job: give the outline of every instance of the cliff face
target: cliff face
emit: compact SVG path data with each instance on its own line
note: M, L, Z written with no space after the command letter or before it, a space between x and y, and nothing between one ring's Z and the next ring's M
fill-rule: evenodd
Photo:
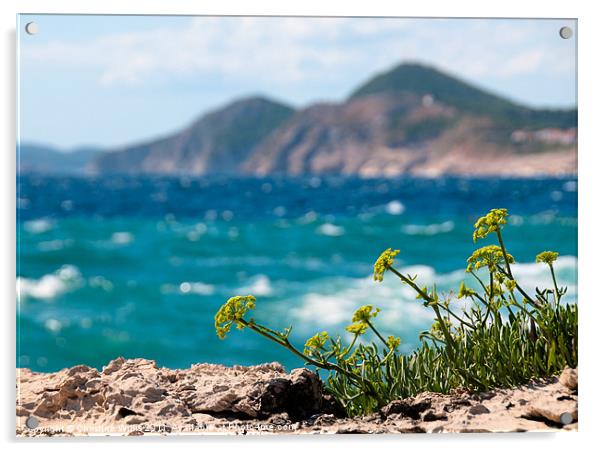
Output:
M287 106L262 98L255 97L237 101L219 110L209 113L180 132L164 138L128 147L101 155L93 164L93 169L97 172L144 173L182 173L201 174L210 172L227 173L238 172L242 163L252 154L258 142L290 117L293 110Z
M393 176L403 174L434 176L445 174L502 175L522 175L576 173L576 135L577 115L575 110L538 110L525 107L479 89L437 70L416 64L403 64L368 81L357 89L344 102L313 105L298 111L265 99L257 98L241 100L205 116L181 132L166 138L104 154L93 165L97 172L136 173L140 172L201 174L216 173L232 173L253 175L282 174L356 174L364 176Z

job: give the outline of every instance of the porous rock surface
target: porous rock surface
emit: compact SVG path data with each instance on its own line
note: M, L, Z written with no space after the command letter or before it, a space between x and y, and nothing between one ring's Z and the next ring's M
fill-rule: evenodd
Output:
M323 433L333 429L338 433L406 433L411 432L434 433L455 432L466 433L489 432L515 432L577 430L578 418L577 370L566 368L559 377L554 377L544 380L534 381L514 389L501 389L480 393L458 390L449 395L425 392L411 398L393 401L375 414L351 419L334 419L331 415L329 424L325 416L314 424L314 429Z
M567 368L560 376L543 381L535 381L514 389L503 389L477 394L459 390L452 394L423 393L413 398L393 401L376 413L364 417L343 418L341 410L325 392L317 375L308 369L296 369L288 374L278 362L247 367L198 364L183 370L160 369L152 360L119 358L112 361L101 371L82 365L51 373L39 373L26 369L17 369L16 433L21 436L70 435L122 435L211 433L224 434L293 433L367 433L519 431L577 429L577 370Z

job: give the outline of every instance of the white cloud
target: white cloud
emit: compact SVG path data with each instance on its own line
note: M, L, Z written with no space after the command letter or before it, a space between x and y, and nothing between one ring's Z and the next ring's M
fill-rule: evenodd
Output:
M98 72L98 81L105 85L142 83L148 80L187 76L207 75L221 77L243 76L252 77L264 82L293 83L305 80L335 79L343 71L366 67L366 74L406 59L425 60L462 75L475 78L490 76L500 78L535 72L552 64L556 71L574 70L574 58L565 51L560 59L552 42L533 39L543 29L542 24L531 21L478 21L402 19L296 18L261 18L253 17L233 18L203 17L190 19L183 26L104 35L90 41L51 42L24 46L22 58L25 63L39 63L92 68Z
M375 25L374 20L267 18L193 18L184 28L163 28L147 31L114 34L100 37L90 42L53 42L41 45L30 45L23 48L23 61L61 64L71 66L90 66L100 69L99 81L106 84L119 83L138 83L150 77L207 73L227 75L237 71L243 71L250 75L286 80L296 80L312 75L305 67L312 66L326 71L354 61L353 51L337 43L342 39L349 39L382 33L384 29L399 28L404 25L397 20Z
M541 68L545 55L542 50L539 49L517 54L508 61L506 65L500 68L500 75L513 75L532 72Z

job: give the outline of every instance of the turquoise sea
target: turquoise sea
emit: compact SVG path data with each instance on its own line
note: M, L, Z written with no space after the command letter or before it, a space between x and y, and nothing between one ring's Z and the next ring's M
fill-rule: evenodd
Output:
M577 301L577 183L575 178L520 179L412 178L366 180L352 177L252 178L124 177L119 176L87 178L28 175L18 177L17 333L17 365L50 372L79 363L100 367L118 356L150 358L164 366L181 369L197 362L252 364L277 360L290 369L303 362L249 331L235 331L223 342L215 334L212 315L229 296L254 293L258 300L254 318L279 329L293 324L292 341L301 347L307 337L321 330L343 333L356 307L369 302L382 308L378 322L385 333L400 335L405 352L416 346L419 332L429 327L432 318L410 290L390 277L380 284L372 281L372 263L386 247L400 248L399 267L426 283L436 283L440 291L454 290L465 277L465 260L476 247L471 238L473 222L491 208L506 207L512 215L504 231L509 250L518 261L514 274L529 288L549 283L545 266L534 264L534 255L548 248L562 253L557 266L558 282L568 287L567 301Z

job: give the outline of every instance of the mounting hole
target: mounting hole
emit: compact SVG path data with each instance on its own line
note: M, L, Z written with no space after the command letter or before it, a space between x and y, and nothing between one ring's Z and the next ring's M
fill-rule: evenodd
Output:
M29 417L28 417L25 423L28 428L30 429L34 429L38 427L39 423L39 422L35 417L31 416Z
M560 420L562 424L567 425L572 423L573 421L573 417L571 413L567 412L563 412L560 416Z
M573 33L572 29L569 27L565 26L560 29L559 32L560 37L564 39L569 39L572 37Z
M38 33L39 29L38 24L34 22L30 22L25 25L25 30L27 34L32 35Z

